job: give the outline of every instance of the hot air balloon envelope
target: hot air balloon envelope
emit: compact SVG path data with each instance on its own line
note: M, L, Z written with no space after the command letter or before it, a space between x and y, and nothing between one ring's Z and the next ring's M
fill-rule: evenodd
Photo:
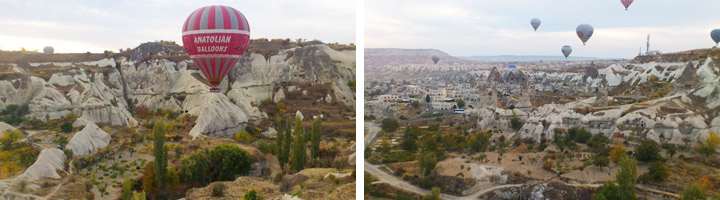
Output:
M250 36L250 27L247 20L243 14L232 7L219 5L201 7L196 10L186 19L182 29L182 36L184 47L189 56L193 59L212 86L211 92L220 92L217 87L230 70L243 55L248 47Z
M436 64L437 64L440 58L436 55L433 55L431 58L435 65Z
M711 31L711 38L716 42L716 46L719 42L720 44L720 29L716 29Z
M564 55L566 59L572 52L572 50L571 46L566 45L561 48L561 51Z
M516 69L517 68L516 65L512 64L507 67L510 69Z
M582 24L577 26L576 31L578 36L584 44L588 41L593 34L594 29L591 25L587 24Z
M532 20L531 18L531 24L535 31L537 30L541 23L541 20L537 18L533 18Z
M54 48L50 46L47 46L43 48L43 52L47 54L53 54L54 52Z
M627 10L629 6L633 3L634 0L621 0L621 2L626 9Z

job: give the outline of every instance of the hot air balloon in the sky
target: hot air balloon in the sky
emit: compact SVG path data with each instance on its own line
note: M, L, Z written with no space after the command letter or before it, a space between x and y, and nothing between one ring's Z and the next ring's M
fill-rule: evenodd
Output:
M53 54L54 52L54 48L50 46L47 46L43 48L43 52L47 54Z
M435 65L436 64L437 64L440 58L436 55L433 55L431 58Z
M620 0L623 5L624 6L627 11L628 9L628 7L632 4L634 0Z
M511 64L507 67L510 69L516 69L517 68L516 65L512 64Z
M248 47L250 36L250 27L246 18L240 11L228 6L215 5L200 8L191 13L185 22L182 28L182 38L185 50L198 66L212 87L210 92L221 92L217 87L228 73L242 56Z
M576 31L578 36L581 40L583 43L584 46L587 41L588 41L593 34L594 29L591 25L587 24L581 24L577 26Z
M566 45L562 47L561 50L567 60L567 58L572 52L572 50L571 46L567 45Z
M535 31L537 31L537 30L541 23L541 20L537 18L532 18L530 24L531 22L531 24Z
M716 46L717 46L719 42L720 44L720 29L715 29L711 31L711 38L716 42Z

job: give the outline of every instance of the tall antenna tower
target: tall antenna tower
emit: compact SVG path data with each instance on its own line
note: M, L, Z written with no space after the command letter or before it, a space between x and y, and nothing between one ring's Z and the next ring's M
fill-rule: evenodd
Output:
M646 51L646 55L649 55L649 51L650 47L649 49L650 43L650 34L648 34L647 37L647 44Z

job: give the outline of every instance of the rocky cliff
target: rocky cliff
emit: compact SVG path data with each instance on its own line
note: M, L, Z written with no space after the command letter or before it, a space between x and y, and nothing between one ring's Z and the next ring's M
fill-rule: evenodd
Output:
M282 100L289 87L300 84L331 84L332 89L323 100L348 105L355 105L355 95L348 83L355 80L355 50L345 50L337 51L323 44L306 45L302 47L289 47L270 54L248 53L240 60L221 84L222 93L208 93L209 87L198 67L183 51L181 47L166 43L150 42L141 45L130 51L114 54L44 54L24 52L0 52L0 74L0 108L13 104L28 104L30 111L26 118L45 120L57 119L72 113L79 117L72 125L81 126L91 122L119 126L135 126L140 123L133 117L131 108L145 107L151 110L160 108L181 111L198 116L195 127L190 131L190 135L228 136L250 123L256 123L268 117L255 106L265 99Z

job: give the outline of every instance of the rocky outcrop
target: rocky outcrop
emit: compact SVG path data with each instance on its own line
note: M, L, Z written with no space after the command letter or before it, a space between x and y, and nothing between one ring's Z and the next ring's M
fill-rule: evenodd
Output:
M64 169L64 161L66 157L63 151L59 149L55 148L49 148L41 151L37 159L34 164L29 167L25 172L17 177L17 179L22 180L37 180L41 178L49 178L58 179L62 177L57 173L58 169Z
M182 47L170 45L162 42L153 42L143 44L129 52L112 55L93 61L29 63L30 67L25 67L12 63L3 72L12 73L12 76L4 76L0 83L0 108L10 104L29 104L30 112L27 117L35 119L46 120L57 119L72 113L78 117L73 126L80 126L90 123L101 123L117 126L134 126L140 123L131 116L130 107L145 107L152 111L159 108L182 111L198 116L198 121L191 131L192 135L226 136L243 128L249 123L256 123L268 117L255 106L266 99L282 101L286 94L299 86L322 84L331 86L330 91L316 99L341 103L354 108L355 100L354 90L349 87L348 83L355 80L355 50L336 51L323 44L307 45L303 47L284 49L270 57L249 53L244 56L229 73L219 87L225 93L212 94L208 93L209 87L195 63L183 54ZM54 70L47 76L43 76L46 70Z
M68 143L65 148L73 150L73 156L82 156L90 154L93 152L106 147L110 142L111 136L99 127L93 123L87 123L83 129L75 134Z

